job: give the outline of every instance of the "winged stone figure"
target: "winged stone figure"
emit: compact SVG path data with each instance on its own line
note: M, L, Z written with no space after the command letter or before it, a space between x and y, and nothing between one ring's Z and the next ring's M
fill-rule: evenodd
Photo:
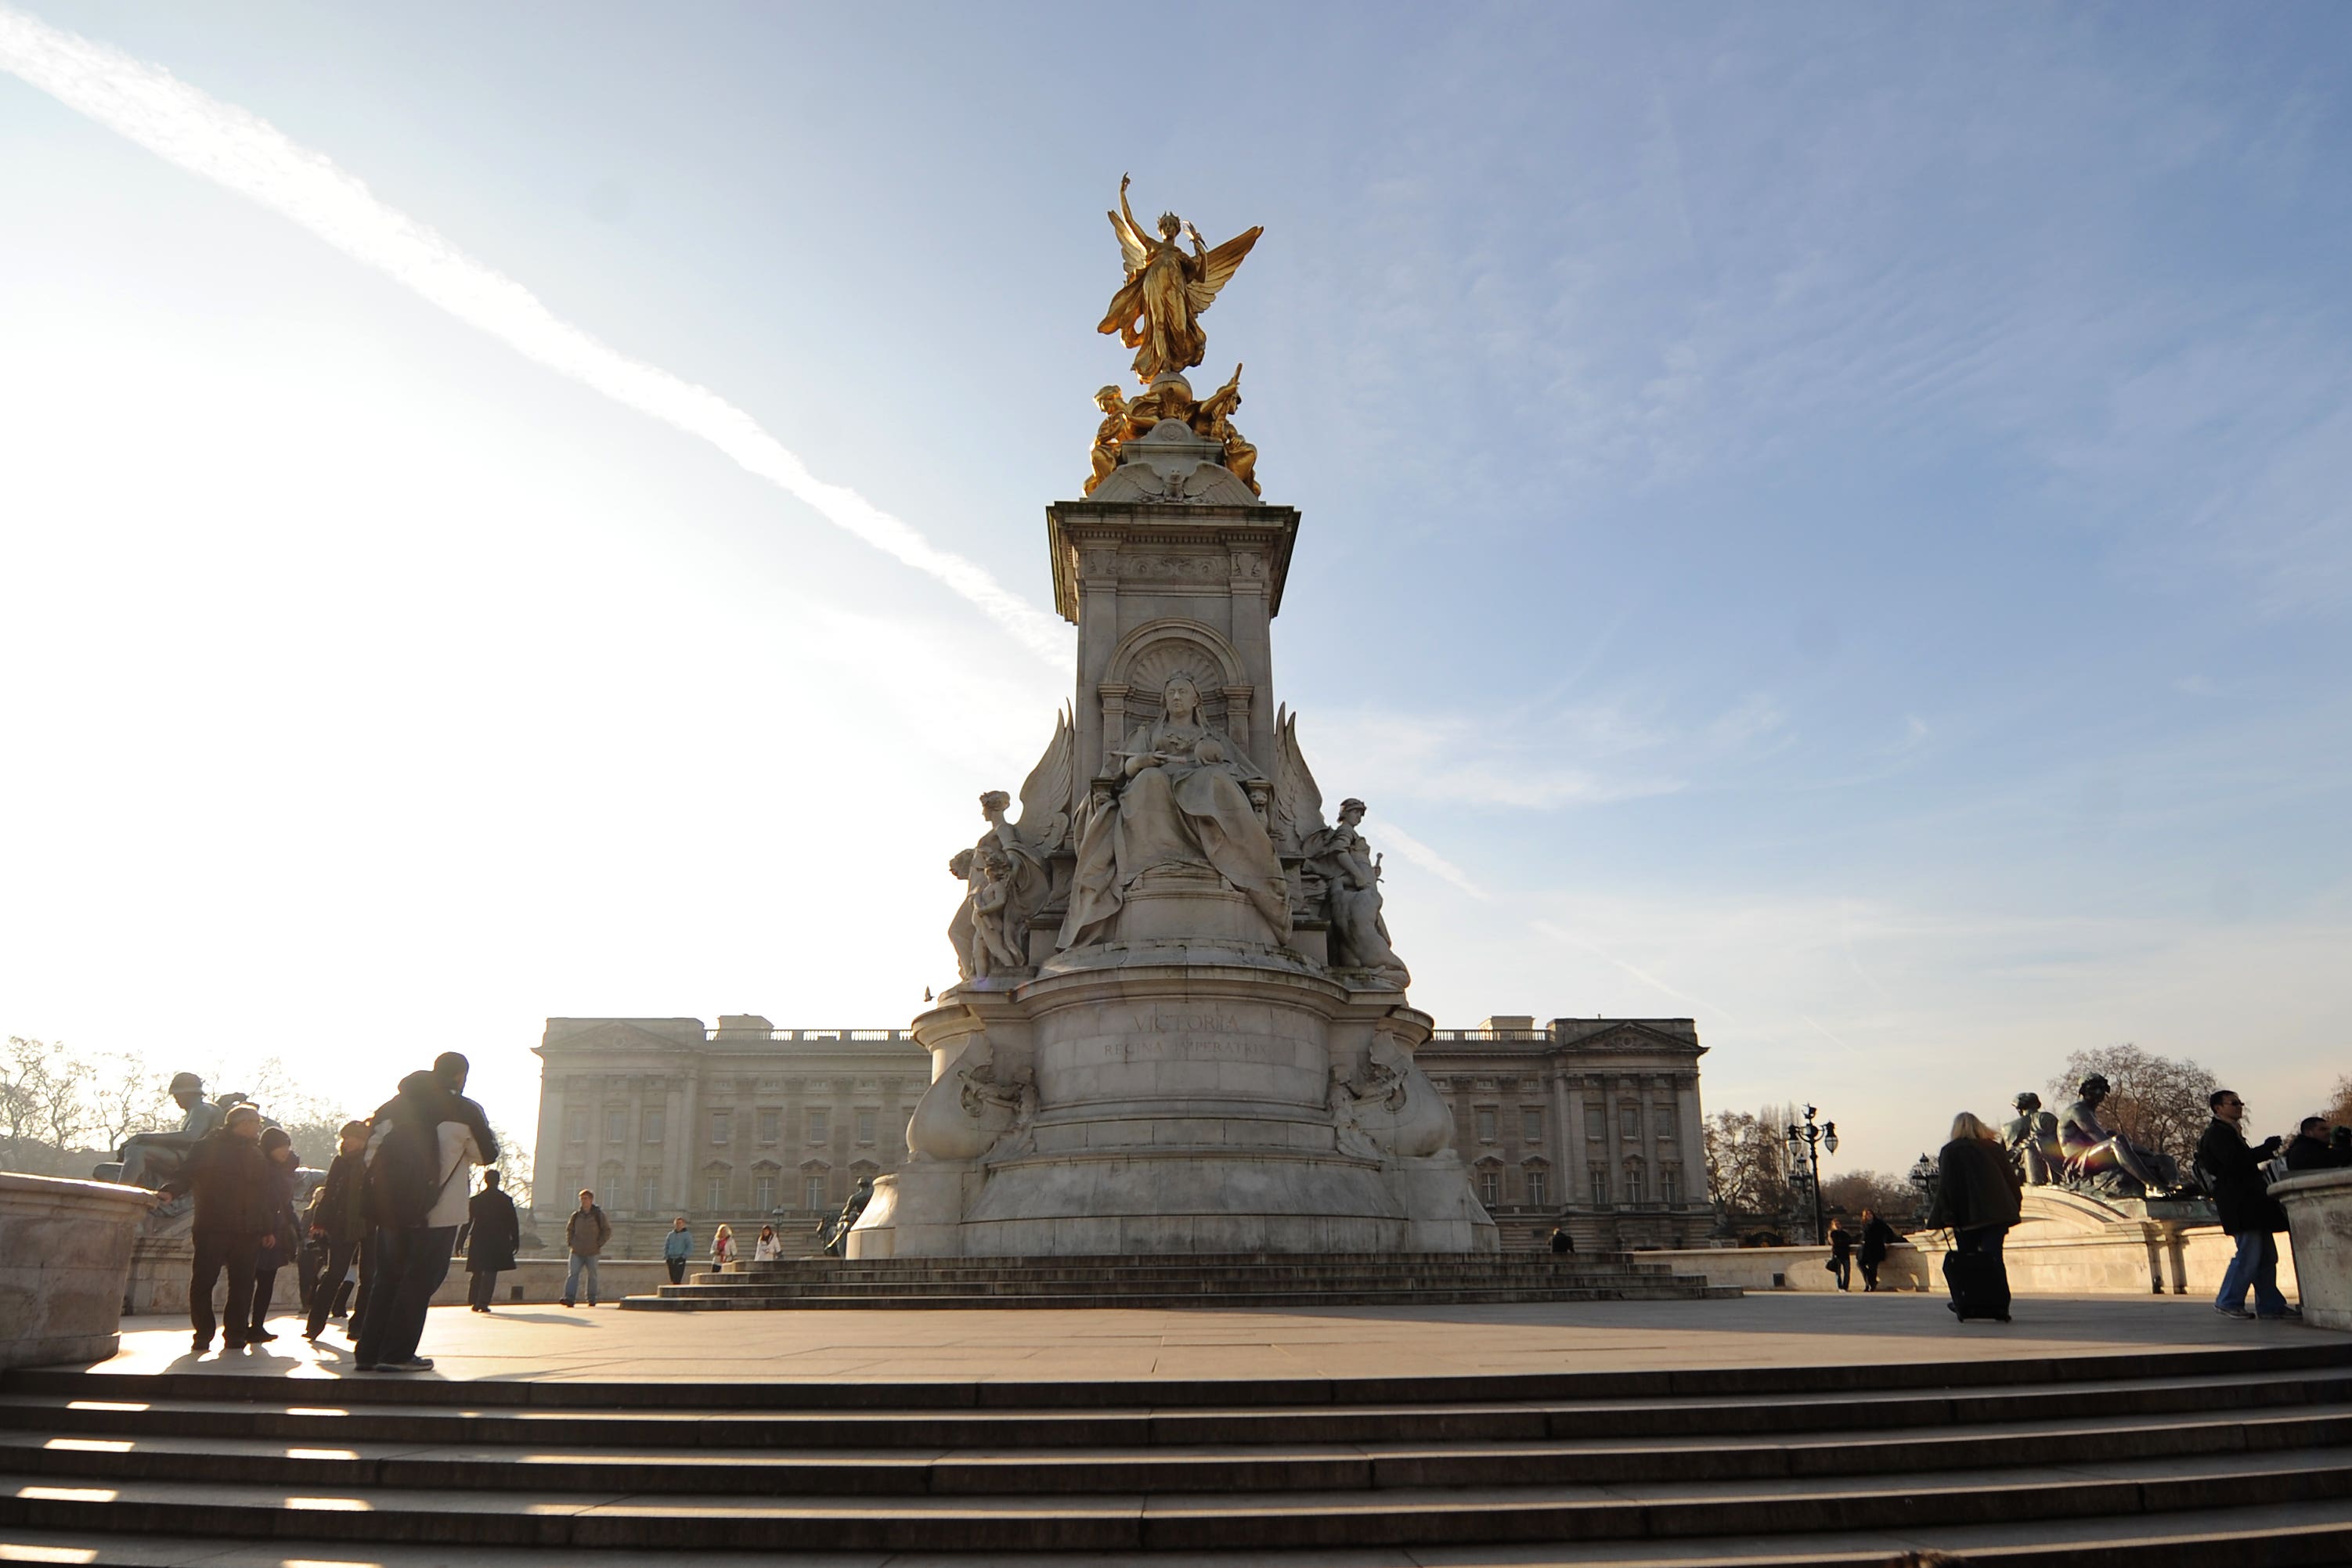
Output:
M1297 852L1306 841L1325 829L1320 791L1302 753L1296 733L1297 715L1284 706L1277 709L1276 757L1271 803L1275 841L1286 852Z
M1118 210L1108 214L1121 248L1127 280L1113 299L1097 330L1119 335L1124 345L1137 350L1132 367L1146 386L1162 375L1179 373L1203 361L1206 338L1197 323L1264 232L1256 225L1213 249L1206 248L1197 230L1172 213L1163 213L1158 221L1159 239L1150 237L1136 220L1128 201L1129 177L1122 175ZM1180 235L1189 237L1193 249L1188 256L1178 244Z

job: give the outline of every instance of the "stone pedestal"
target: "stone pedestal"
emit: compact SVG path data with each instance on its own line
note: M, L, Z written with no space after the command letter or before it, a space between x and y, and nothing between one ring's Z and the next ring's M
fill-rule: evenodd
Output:
M115 1353L133 1239L154 1197L147 1189L89 1181L0 1173L0 1368L104 1360Z
M2290 1228L2294 1276L2305 1321L2314 1326L2352 1331L2352 1168L2302 1173L2275 1183L2268 1189L2286 1211Z

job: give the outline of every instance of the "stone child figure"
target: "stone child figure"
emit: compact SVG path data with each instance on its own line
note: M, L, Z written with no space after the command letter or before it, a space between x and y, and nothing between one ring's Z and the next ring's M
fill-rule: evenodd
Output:
M971 949L973 973L979 977L1023 967L1024 959L1014 933L1007 930L1012 873L1010 860L1000 851L993 851L980 857L978 876L971 884L971 922L976 938Z
M1410 984L1410 974L1393 952L1382 914L1380 857L1372 854L1358 828L1368 810L1363 800L1351 798L1341 803L1337 824L1311 834L1302 846L1304 856L1328 888L1332 965L1368 971L1379 981L1401 990Z
M1160 866L1213 869L1264 917L1277 943L1288 941L1291 926L1287 884L1267 831L1244 786L1261 778L1228 736L1207 724L1195 680L1182 673L1169 678L1163 692L1163 717L1135 728L1112 758L1124 781L1112 800L1091 815L1079 841L1068 910L1058 944L1064 949L1113 940L1126 888L1145 873Z
M2019 1114L2005 1125L2003 1143L2011 1155L2026 1186L2051 1185L2058 1181L2064 1164L2064 1154L2060 1143L2056 1115L2042 1109L2040 1095L2029 1091L2019 1093L2012 1102Z
M2097 1119L2097 1107L2110 1095L2110 1086L2104 1075L2094 1073L2080 1083L2079 1097L2060 1118L2059 1137L2068 1162L2068 1178L2084 1185L2105 1178L2105 1186L2136 1185L2141 1197L2158 1197L2178 1186L2178 1165L2171 1157L2134 1145L2123 1134L2105 1129Z

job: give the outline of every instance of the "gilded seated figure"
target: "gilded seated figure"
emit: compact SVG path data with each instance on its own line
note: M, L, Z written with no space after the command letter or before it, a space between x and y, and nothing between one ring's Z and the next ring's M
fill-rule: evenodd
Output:
M1080 838L1069 905L1058 945L1065 949L1111 940L1127 888L1146 872L1161 867L1210 868L1246 898L1272 928L1276 941L1287 941L1291 929L1287 886L1278 858L1244 785L1263 779L1229 737L1207 725L1195 681L1178 674L1164 687L1162 718L1132 730L1123 749L1115 753L1123 780L1115 798L1091 814Z

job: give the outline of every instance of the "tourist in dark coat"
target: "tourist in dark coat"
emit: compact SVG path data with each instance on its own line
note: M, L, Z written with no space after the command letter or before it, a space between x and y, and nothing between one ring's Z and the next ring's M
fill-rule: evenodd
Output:
M1852 1257L1854 1242L1853 1234L1844 1229L1841 1219L1832 1218L1827 1239L1832 1252L1829 1260L1830 1270L1836 1277L1838 1290L1843 1291L1850 1289Z
M475 1312L488 1312L494 1298L498 1273L513 1269L520 1234L518 1216L511 1197L502 1188L500 1172L491 1168L483 1174L484 1187L469 1199L467 1268L469 1274L469 1305Z
M312 1288L310 1309L303 1337L318 1341L344 1289L344 1281L360 1251L366 1233L364 1153L368 1136L367 1124L356 1120L345 1123L340 1131L338 1153L331 1163L325 1181L314 1196L308 1218L310 1234L323 1244L324 1262ZM355 1335L359 1324L351 1325Z
M398 1093L371 1118L368 1165L369 1253L355 1354L359 1371L416 1372L430 1370L432 1361L416 1354L433 1294L446 1278L457 1235L467 1215L465 1165L492 1163L499 1147L480 1105L462 1094L470 1065L459 1052L444 1052L428 1071L412 1072L400 1082Z
M258 1144L262 1122L257 1107L244 1103L230 1109L223 1125L196 1141L184 1164L159 1188L158 1206L192 1190L194 1194L194 1255L189 1300L195 1353L209 1350L216 1324L213 1290L225 1270L229 1278L226 1323L220 1323L224 1343L232 1350L249 1343L254 1327L250 1318L257 1260L265 1238L272 1239L274 1218L268 1188L276 1180Z
M1952 1231L1954 1252L1990 1258L1990 1279L1980 1281L1998 1309L1979 1315L1996 1315L2006 1322L2008 1290L2000 1256L2006 1230L2018 1223L2021 1216L2021 1178L2005 1155L1995 1131L1969 1112L1956 1116L1948 1143L1938 1152L1938 1186L1927 1223L1932 1227L1948 1227ZM1968 1315L1956 1282L1951 1307Z
M295 1208L295 1197L299 1178L299 1162L289 1134L280 1126L268 1126L261 1133L257 1143L269 1166L269 1179L263 1189L270 1207L271 1228L257 1255L248 1323L248 1340L255 1343L273 1341L277 1336L265 1327L279 1268L299 1264L299 1231Z
M2240 1096L2227 1089L2216 1091L2209 1100L2214 1117L2200 1142L2195 1163L2216 1207L2223 1231L2236 1239L2236 1249L2215 1301L2216 1311L2239 1320L2253 1316L2274 1319L2300 1315L2284 1299L2276 1283L2278 1256L2274 1234L2287 1228L2284 1209L2269 1194L2261 1164L2277 1152L2282 1140L2274 1134L2257 1149L2247 1146L2241 1125L2245 1107ZM2254 1312L2249 1314L2243 1302L2250 1284L2254 1295Z
M2288 1143L2283 1155L2288 1171L2299 1173L2307 1171L2337 1168L2352 1166L2352 1145L2331 1138L2329 1125L2323 1117L2314 1116L2304 1119L2296 1137Z
M1863 1212L1864 1228L1861 1234L1858 1260L1865 1283L1865 1293L1877 1291L1879 1270L1897 1238L1893 1228L1873 1209L1865 1208Z
M1549 1241L1550 1251L1555 1255L1572 1254L1575 1250L1572 1239L1563 1227L1555 1227L1550 1235Z

